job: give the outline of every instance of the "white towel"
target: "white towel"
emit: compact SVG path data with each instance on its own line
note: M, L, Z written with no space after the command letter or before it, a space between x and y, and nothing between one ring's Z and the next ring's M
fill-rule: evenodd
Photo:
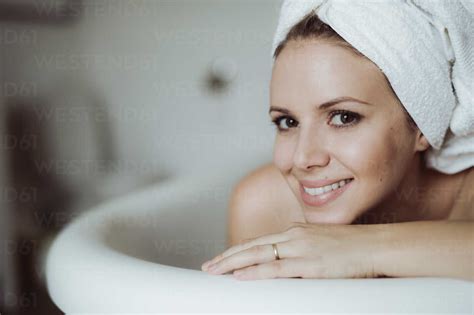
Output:
M282 5L278 25L273 41L272 55L278 45L286 36L289 30L313 9L323 22L329 25L343 38L377 65L385 74L398 97L431 145L425 157L428 166L444 173L452 174L474 166L474 101L473 92L474 56L473 52L474 38L474 3L470 0L321 0L285 0Z

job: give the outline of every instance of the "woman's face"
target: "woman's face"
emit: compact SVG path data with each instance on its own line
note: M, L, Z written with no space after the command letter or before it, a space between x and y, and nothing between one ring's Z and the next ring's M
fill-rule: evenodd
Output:
M355 55L345 48L314 40L289 41L276 60L273 69L270 90L270 116L278 127L274 148L274 164L279 168L302 207L308 223L325 223L350 224L360 215L396 192L398 187L414 160L418 133L409 128L402 108L378 67L370 61ZM354 99L338 102L330 102L344 97ZM307 193L303 187L311 188Z

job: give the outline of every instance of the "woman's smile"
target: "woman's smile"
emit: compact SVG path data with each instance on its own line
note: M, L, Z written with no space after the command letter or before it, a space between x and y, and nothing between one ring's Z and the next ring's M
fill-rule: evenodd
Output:
M302 199L306 205L311 206L321 206L326 204L336 199L337 198L350 187L354 179L352 178L336 181L331 184L323 186L314 186L309 183L304 181L300 181L299 188L300 186L300 192ZM313 187L307 187L311 185Z

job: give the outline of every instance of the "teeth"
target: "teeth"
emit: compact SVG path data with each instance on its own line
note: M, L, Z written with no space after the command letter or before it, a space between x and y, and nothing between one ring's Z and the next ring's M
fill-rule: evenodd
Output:
M311 195L320 195L339 188L342 187L352 179L348 179L346 180L342 180L337 183L333 183L333 184L321 187L313 188L308 188L303 186L305 192Z
M319 187L317 188L313 188L313 193L318 194L318 195L324 193L324 191L323 187Z

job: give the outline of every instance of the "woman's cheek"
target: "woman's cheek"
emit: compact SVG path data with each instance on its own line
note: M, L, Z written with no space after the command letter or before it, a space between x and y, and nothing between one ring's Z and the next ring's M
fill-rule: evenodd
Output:
M280 171L285 172L291 171L293 164L293 157L296 144L291 141L291 139L282 137L277 135L274 146L273 161L275 165Z
M356 176L363 180L370 190L384 192L390 190L400 175L401 170L398 159L400 159L397 136L397 134L387 122L386 124L373 124L370 129L361 130L358 136L357 147L353 145L347 145L345 155L349 158L348 162L353 170Z
M353 133L348 134L340 139L338 147L340 148L338 153L339 159L345 166L353 172L356 178L368 180L375 180L379 181L387 172L390 167L393 156L391 152L392 150L387 146L385 134L385 130L381 129L377 129L373 128L362 128Z

